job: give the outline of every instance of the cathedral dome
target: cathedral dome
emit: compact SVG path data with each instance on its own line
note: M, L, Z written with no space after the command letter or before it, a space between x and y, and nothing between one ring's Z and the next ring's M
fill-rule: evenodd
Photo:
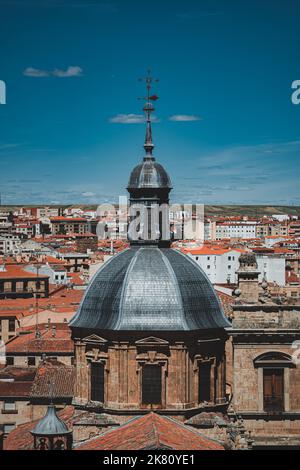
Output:
M215 329L231 326L223 312L218 298L210 281L197 263L185 254L170 248L170 236L163 238L163 227L169 223L169 212L167 212L166 220L152 221L150 209L154 206L168 203L169 193L172 187L169 176L163 166L155 161L152 152L154 146L152 140L151 113L155 110L150 100L157 99L156 95L150 96L150 84L152 79L147 77L147 102L143 109L146 114L146 134L144 147L146 154L142 162L133 169L130 176L128 186L131 204L140 203L145 207L147 224L158 224L158 230L148 238L141 237L136 240L130 236L131 247L114 256L99 269L87 289L77 312L69 325L73 328L81 328L89 330L156 331L184 331ZM145 230L145 235L149 235L149 230ZM147 225L142 220L141 225Z
M171 181L168 174L162 165L156 162L154 158L148 158L146 157L143 162L135 167L132 171L129 180L128 186L128 190L135 189L158 188L164 188L171 189L172 187Z
M209 280L199 266L188 256L176 250L168 248L159 248L155 246L145 246L141 247L132 247L123 251L106 262L95 275L84 296L78 311L72 320L70 326L74 328L82 328L92 330L119 330L128 331L133 330L164 331L201 330L229 327L230 325L225 316L217 296Z

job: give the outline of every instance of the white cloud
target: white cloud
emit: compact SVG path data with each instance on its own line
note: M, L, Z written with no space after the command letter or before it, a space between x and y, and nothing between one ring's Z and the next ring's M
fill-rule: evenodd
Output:
M31 67L27 67L23 72L23 75L31 77L45 77L50 75L50 72L49 72L45 70L37 69Z
M118 114L114 116L109 119L109 122L114 123L128 124L145 123L146 119L144 115L140 114L135 114L132 113L128 114ZM160 121L154 114L151 118L151 123L156 123L160 122Z
M77 66L69 66L66 70L56 69L52 72L50 73L53 75L57 77L68 77L81 76L83 71L81 67Z
M23 75L30 77L49 77L50 75L58 77L68 77L81 76L83 71L81 67L77 66L69 66L66 70L58 69L51 71L46 70L38 69L31 67L26 68L23 72Z
M145 118L143 115L135 114L117 114L117 115L110 118L109 121L112 123L131 124L137 123L141 123L145 122Z
M6 150L8 149L17 147L21 145L22 144L16 143L12 143L10 144L0 144L0 150Z
M83 192L81 195L84 197L92 197L96 195L95 193L91 192Z
M196 115L191 115L177 114L169 117L169 120L175 122L181 122L198 121L203 119L200 116Z

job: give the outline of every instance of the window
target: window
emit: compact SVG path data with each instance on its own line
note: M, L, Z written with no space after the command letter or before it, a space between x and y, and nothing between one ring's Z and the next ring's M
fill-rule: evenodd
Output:
M13 401L4 401L4 405L3 409L6 411L15 411L16 409L16 403Z
M211 382L210 378L211 374L211 366L210 362L203 362L199 363L199 384L198 395L199 403L204 402L204 401L209 402L211 399L211 393L210 388Z
M9 332L14 332L15 330L15 319L9 319Z
M231 256L228 256L228 260L230 261L231 260Z
M14 365L14 357L12 356L7 356L6 359L6 365Z
M231 268L231 265L228 265L228 270L232 269Z
M210 269L210 265L207 265L207 269Z
M162 401L162 395L161 391L162 387L162 375L161 366L157 365L147 364L142 367L142 404L146 405L149 404L153 404L160 405Z
M93 401L104 402L104 365L101 363L93 363L95 362L91 363L91 400Z
M15 423L8 423L3 425L4 435L8 435L14 428L15 430Z
M196 258L197 262L199 259L199 257L197 255Z
M263 384L264 406L264 411L284 411L284 396L283 375L284 369L263 369Z
M35 366L36 364L36 360L34 356L29 356L28 359L28 366Z

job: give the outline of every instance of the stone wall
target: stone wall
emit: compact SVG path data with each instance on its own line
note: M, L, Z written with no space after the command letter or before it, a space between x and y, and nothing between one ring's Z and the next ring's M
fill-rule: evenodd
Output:
M225 402L225 374L224 339L211 340L198 343L195 338L186 342L163 338L140 338L135 341L108 341L101 338L98 343L90 344L88 338L75 341L76 365L75 403L85 405L90 401L90 363L99 361L104 364L105 384L105 409L129 410L134 409L187 409L199 406L198 399L198 370L200 361L208 361L211 365L211 391L212 403L221 404ZM141 384L142 368L144 364L156 364L161 366L162 376L162 405L141 405Z

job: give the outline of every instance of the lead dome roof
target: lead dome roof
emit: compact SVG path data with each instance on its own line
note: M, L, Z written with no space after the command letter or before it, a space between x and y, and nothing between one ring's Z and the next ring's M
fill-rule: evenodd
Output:
M153 157L149 158L145 157L143 162L137 165L131 172L128 184L128 189L156 188L165 188L172 189L172 184L170 178L167 172L162 165L155 161Z
M224 314L219 300L210 281L200 267L188 256L176 250L168 248L159 248L155 246L145 246L141 247L132 247L123 251L112 258L101 267L92 280L83 298L78 311L71 321L70 327L98 330L150 330L155 331L162 330L173 331L224 328L231 326Z

